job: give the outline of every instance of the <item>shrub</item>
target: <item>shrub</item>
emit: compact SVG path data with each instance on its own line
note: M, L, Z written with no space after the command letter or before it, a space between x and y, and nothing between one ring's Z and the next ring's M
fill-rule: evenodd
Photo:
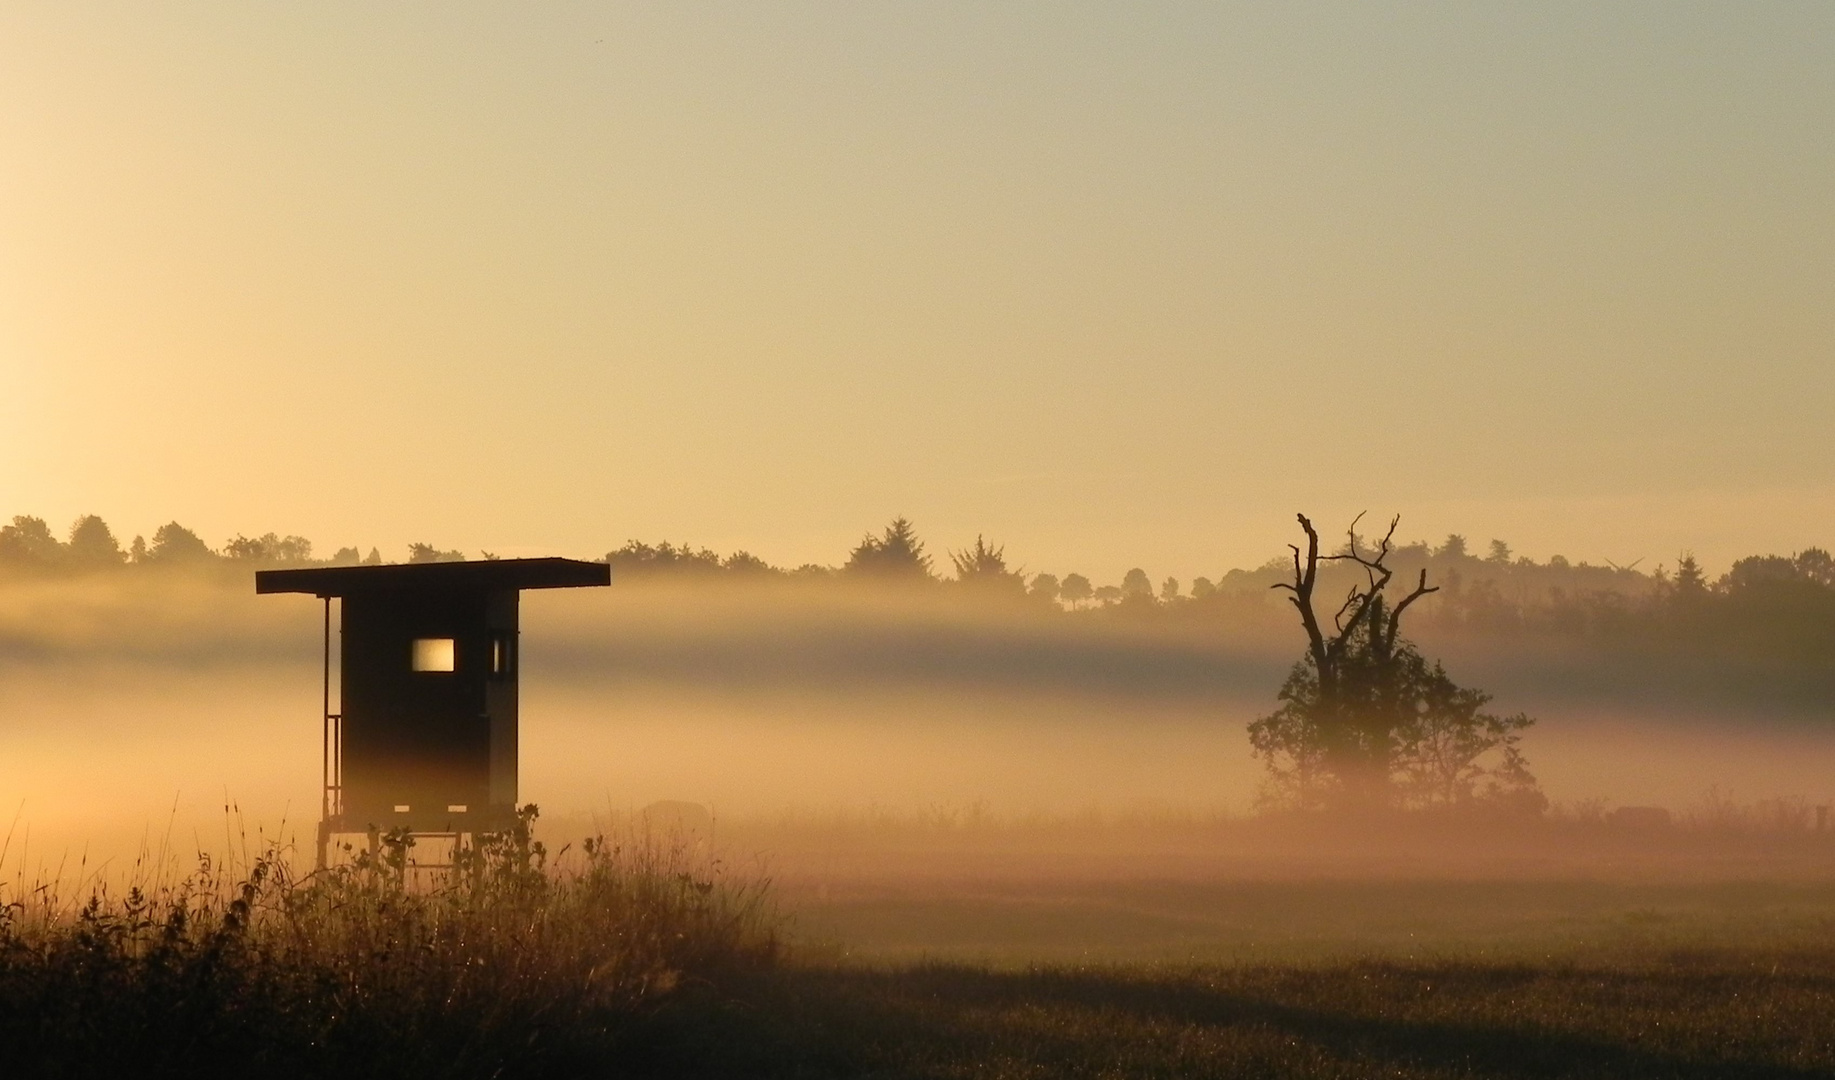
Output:
M725 880L714 865L694 865L683 847L588 840L573 859L555 867L524 827L468 847L437 880L421 885L407 865L408 838L399 835L329 871L295 878L285 851L270 846L237 875L203 855L194 871L175 883L133 887L116 899L100 888L74 911L59 908L54 891L40 887L0 908L0 1070L13 1075L144 1075L255 1070L261 1075L520 1076L565 1075L606 1056L660 1007L686 996L717 994L726 982L773 966L779 948L764 885Z

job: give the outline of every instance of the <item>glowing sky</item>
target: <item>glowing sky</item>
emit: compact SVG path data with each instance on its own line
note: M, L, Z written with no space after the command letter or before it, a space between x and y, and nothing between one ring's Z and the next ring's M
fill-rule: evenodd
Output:
M1668 560L1690 547L1710 561L1835 540L1835 4L1792 4L908 4L10 3L0 7L0 515L101 513L127 535L178 517L216 543L237 531L301 532L321 543L597 555L633 536L748 549L776 562L837 561L861 533L903 513L940 549L989 533L1033 570L1210 574L1278 552L1297 508L1331 521L1361 509L1404 513L1404 534L1501 536L1532 556Z

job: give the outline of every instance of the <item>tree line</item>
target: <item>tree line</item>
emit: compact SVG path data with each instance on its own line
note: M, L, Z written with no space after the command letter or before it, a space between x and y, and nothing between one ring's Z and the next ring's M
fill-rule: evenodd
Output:
M1708 633L1716 622L1770 620L1794 625L1835 614L1835 557L1818 547L1792 554L1744 557L1718 578L1709 578L1691 554L1680 555L1673 569L1571 562L1558 554L1541 563L1514 553L1506 542L1492 539L1482 555L1455 533L1438 544L1394 542L1385 561L1406 578L1427 570L1439 585L1417 615L1426 629L1497 634L1550 634L1602 638L1644 632L1661 622L1667 635ZM673 577L850 581L960 589L969 594L1074 610L1112 610L1126 614L1230 615L1239 619L1279 614L1264 599L1288 572L1285 555L1260 566L1182 582L1168 575L1157 582L1142 568L1129 569L1118 582L1098 585L1082 573L1030 572L1010 562L1004 546L979 535L971 546L934 558L911 521L901 516L857 541L840 563L779 567L743 550L724 555L695 545L633 540L600 556L625 580ZM60 538L42 518L18 515L0 529L0 575L17 577L149 566L259 565L316 566L459 561L467 554L428 543L410 543L400 560L386 560L378 548L339 547L323 557L309 539L295 535L236 535L216 548L176 520L123 543L99 515L83 515ZM1353 579L1344 565L1329 563L1320 572L1333 588L1349 588ZM1342 556L1363 539L1352 534L1328 556Z
M20 514L0 528L0 573L40 576L134 567L199 567L228 564L283 566L382 565L385 561L378 548L372 547L366 556L357 547L341 547L325 558L315 557L313 542L303 537L269 532L255 537L238 534L214 549L193 530L174 521L157 528L150 539L137 534L125 546L101 516L81 515L68 530L67 539L60 540L44 519ZM406 563L463 561L466 554L457 550L443 550L425 542L408 545Z
M687 544L630 542L603 555L618 580L773 580L935 591L987 603L1094 618L1186 619L1209 626L1251 630L1268 641L1290 636L1296 611L1307 647L1278 693L1276 709L1249 726L1250 745L1269 769L1269 803L1301 809L1337 805L1408 807L1475 805L1533 810L1543 804L1520 744L1531 718L1489 711L1490 695L1458 684L1416 641L1468 648L1476 640L1499 656L1536 641L1578 646L1593 672L1624 676L1637 693L1731 691L1742 699L1826 703L1835 688L1835 558L1821 548L1741 559L1715 579L1685 552L1672 569L1529 560L1495 539L1481 555L1456 533L1437 545L1396 542L1394 521L1380 538L1362 537L1354 524L1334 548L1301 516L1307 544L1261 566L1182 584L1131 568L1118 584L1097 586L1082 574L1029 573L1009 561L1005 547L980 535L967 547L933 556L910 520L900 517L861 537L839 564L777 567L743 550L725 555ZM85 514L60 538L43 519L19 515L0 528L0 580L179 567L245 571L253 567L382 564L381 551L342 547L322 559L303 536L238 535L216 548L176 521L123 544L101 517ZM408 563L463 560L465 552L417 542L404 553Z

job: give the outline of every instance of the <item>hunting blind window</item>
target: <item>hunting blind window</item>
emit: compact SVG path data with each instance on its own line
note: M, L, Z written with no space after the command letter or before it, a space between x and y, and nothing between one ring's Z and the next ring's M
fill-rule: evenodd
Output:
M512 634L500 633L493 635L491 642L491 673L496 676L507 677L514 673L514 638Z
M421 638L414 640L412 669L417 672L455 672L455 640L451 638Z

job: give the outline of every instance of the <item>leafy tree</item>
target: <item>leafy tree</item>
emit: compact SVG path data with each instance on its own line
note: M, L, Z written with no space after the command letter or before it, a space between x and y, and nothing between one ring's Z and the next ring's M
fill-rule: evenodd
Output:
M727 573L745 575L773 575L783 573L761 558L742 550L727 556L720 564Z
M1174 603L1180 599L1180 584L1176 578L1169 576L1162 584L1159 596L1160 601L1167 604Z
M1120 587L1120 595L1123 600L1139 597L1152 598L1153 592L1152 583L1143 569L1133 568L1125 574Z
M1468 557L1467 540L1462 534L1449 534L1439 549L1435 552L1436 556L1445 559L1456 560Z
M1095 588L1093 592L1093 598L1100 604L1106 606L1118 603L1125 597L1120 587L1112 585L1106 585Z
M201 562L215 558L215 554L198 535L174 521L160 527L154 534L152 542L147 551L146 559L149 563L176 564Z
M892 521L880 536L867 535L852 552L843 570L850 575L892 581L927 582L933 580L930 557L924 553L924 544L917 538L912 522L900 516Z
M1390 804L1418 808L1454 808L1485 804L1533 812L1547 807L1520 747L1521 733L1535 722L1525 714L1503 717L1484 711L1492 696L1483 691L1457 686L1438 662L1430 664L1411 642L1398 641L1384 648L1380 618L1362 623L1340 665L1340 677L1356 701L1340 702L1339 713L1354 712L1361 737L1380 749L1369 766L1381 776L1348 777L1333 752L1334 733L1322 710L1317 667L1310 656L1295 666L1279 693L1280 708L1250 725L1251 747L1271 773L1267 802L1302 809L1315 809L1349 802L1357 805Z
M611 565L615 575L688 574L716 574L722 569L721 558L710 549L696 549L687 544L676 546L667 541L654 546L633 539L622 548L607 554L603 560Z
M464 552L457 550L442 550L430 544L422 543L410 543L408 563L414 564L465 561Z
M1401 714L1396 735L1395 769L1401 794L1406 804L1424 808L1469 806L1481 802L1539 814L1547 805L1520 747L1521 733L1535 722L1523 712L1503 717L1483 710L1493 695L1455 684L1437 661L1430 666L1412 644L1403 643L1398 652Z
M39 567L60 565L65 554L65 546L56 539L43 519L27 516L14 516L11 524L0 528L0 561Z
M226 542L223 552L225 557L240 561L260 561L265 559L265 549L260 539L252 539L239 534Z
M1077 573L1071 573L1064 578L1059 590L1059 598L1071 605L1073 609L1090 600L1094 594L1091 584L1085 576Z
M1335 732L1321 705L1318 668L1310 655L1292 669L1276 697L1280 704L1274 712L1250 722L1248 732L1253 755L1262 761L1270 779L1261 801L1269 805L1304 810L1321 809L1328 805L1338 792L1340 781L1329 751Z
M267 546L271 558L275 561L285 563L307 563L312 561L312 544L310 540L296 535L290 535L276 539L273 533L264 535L264 542Z
M1490 541L1487 562L1502 566L1508 566L1512 561L1513 554L1510 547L1504 540L1494 539Z
M1292 670L1278 695L1279 708L1249 725L1251 748L1269 770L1273 800L1304 808L1332 805L1432 805L1470 801L1482 781L1486 794L1531 806L1539 796L1516 744L1521 731L1532 722L1523 716L1501 719L1481 711L1490 696L1456 686L1437 663L1430 665L1400 633L1403 614L1419 599L1434 592L1423 569L1414 589L1392 605L1386 591L1395 573L1388 564L1397 520L1373 549L1366 549L1353 527L1341 553L1321 556L1317 531L1303 514L1297 518L1308 539L1306 551L1292 545L1292 580L1273 586L1288 591L1308 640L1307 654ZM1322 563L1347 562L1362 574L1325 628L1313 600Z
M1058 578L1050 573L1041 573L1034 576L1026 590L1029 596L1042 602L1055 605L1060 597L1063 587Z
M361 562L361 555L357 547L340 547L333 555L330 560L330 564L335 566L356 565Z
M99 516L87 515L80 518L73 524L67 550L71 563L83 567L104 567L120 565L126 557L113 533Z
M1207 578L1200 576L1193 580L1191 588L1191 597L1195 600L1203 600L1217 593L1216 585Z
M276 533L270 532L258 538L251 538L239 535L227 542L223 552L224 556L235 560L271 563L296 564L311 561L312 546L310 540L297 536L280 537Z
M1809 548L1796 555L1794 559L1799 574L1808 580L1827 587L1835 587L1835 557L1822 548Z
M1736 561L1722 580L1721 586L1729 595L1740 596L1789 588L1812 583L1801 574L1794 559L1775 555L1745 557Z

